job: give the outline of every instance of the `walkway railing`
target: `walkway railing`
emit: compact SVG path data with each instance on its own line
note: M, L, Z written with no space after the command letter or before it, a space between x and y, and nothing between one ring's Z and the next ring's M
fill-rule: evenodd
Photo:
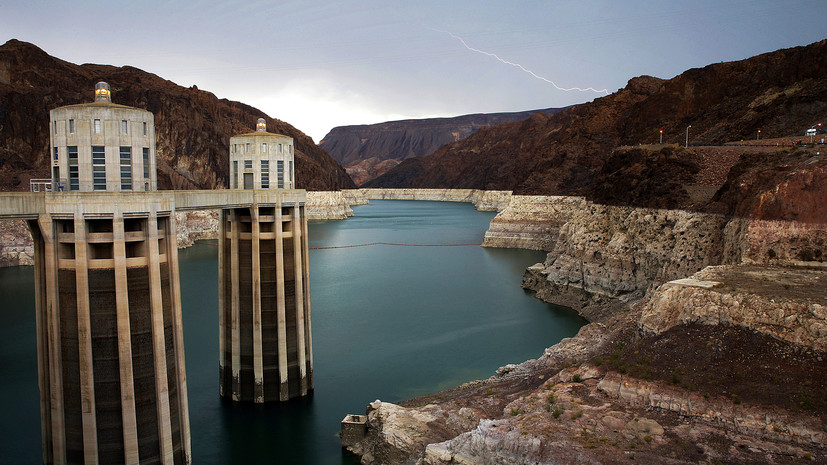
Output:
M63 192L65 188L66 184L66 178L62 178L58 180L48 179L30 179L30 192L49 192L56 191Z
M52 179L30 179L30 192L52 192Z

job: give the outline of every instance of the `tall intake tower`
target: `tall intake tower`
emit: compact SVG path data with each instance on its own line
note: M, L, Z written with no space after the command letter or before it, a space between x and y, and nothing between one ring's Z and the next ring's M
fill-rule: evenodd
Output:
M98 82L93 103L56 108L50 113L53 192L45 194L45 210L28 223L35 242L36 318L38 337L38 366L44 463L127 463L191 464L190 434L187 398L173 197L156 192L154 120L150 112L111 103L109 85Z
M253 204L242 208L226 208L222 210L219 234L219 389L220 395L238 401L268 402L307 395L313 388L310 293L308 267L307 220L303 196L277 195L294 187L294 154L292 138L267 132L264 120L259 118L255 132L232 137L230 141L230 189L253 189Z

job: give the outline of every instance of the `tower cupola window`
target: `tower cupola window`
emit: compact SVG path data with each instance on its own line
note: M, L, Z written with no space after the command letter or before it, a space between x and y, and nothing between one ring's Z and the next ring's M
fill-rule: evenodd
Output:
M256 127L256 131L259 132L266 132L266 122L264 118L259 118L257 121Z
M111 92L109 84L105 82L97 82L95 90L95 102L106 102L111 103Z

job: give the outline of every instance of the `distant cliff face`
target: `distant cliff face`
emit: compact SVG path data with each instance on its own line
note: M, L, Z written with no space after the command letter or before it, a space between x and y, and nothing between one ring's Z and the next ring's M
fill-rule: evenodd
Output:
M319 144L323 148L337 161L343 165L356 183L360 185L383 174L404 160L429 154L446 144L454 142L469 136L481 128L508 122L520 121L540 112L550 114L559 112L561 107L521 112L465 115L451 118L434 118L394 121L368 125L341 126L332 129Z
M32 44L11 40L0 47L0 190L28 190L28 179L34 177L49 177L49 110L59 106L90 102L96 81L106 81L111 85L113 102L148 110L154 114L157 141L158 175L159 187L163 189L208 189L226 186L229 168L228 155L229 138L234 134L252 131L258 117L265 117L269 131L293 137L295 145L297 187L313 190L330 190L355 187L343 169L307 136L287 123L267 117L259 110L241 103L218 98L213 94L193 88L185 88L136 68L89 64L77 65L54 58Z
M632 79L624 89L589 103L570 107L556 114L535 114L525 121L484 128L467 138L443 147L430 155L406 160L383 176L367 183L367 187L466 188L512 190L517 194L580 195L591 197L598 179L603 183L612 179L607 162L622 166L622 160L611 160L612 151L620 146L659 143L659 131L663 129L663 143L684 145L688 131L690 146L754 138L760 128L762 138L802 134L805 129L827 117L827 44L826 40L808 46L776 51L738 62L722 63L688 71L668 81L646 76ZM650 183L671 182L668 176L651 177L653 164L642 163L638 182L648 178ZM701 173L705 166L679 168L684 174ZM646 188L654 193L665 187L652 184ZM664 153L665 162L675 158Z

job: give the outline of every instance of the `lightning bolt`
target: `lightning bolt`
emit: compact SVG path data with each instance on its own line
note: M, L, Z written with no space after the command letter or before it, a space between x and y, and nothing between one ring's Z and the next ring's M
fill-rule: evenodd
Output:
M518 68L524 72L529 74L535 78L548 83L558 90L568 92L573 91L602 93L608 95L609 91L606 89L599 90L591 87L585 88L576 87L566 88L561 87L551 80L539 75L519 64L503 59L496 54L472 47L461 37L448 31L441 30L426 26L429 29L438 32L446 34L459 41L467 50L482 54L494 58L500 62Z

